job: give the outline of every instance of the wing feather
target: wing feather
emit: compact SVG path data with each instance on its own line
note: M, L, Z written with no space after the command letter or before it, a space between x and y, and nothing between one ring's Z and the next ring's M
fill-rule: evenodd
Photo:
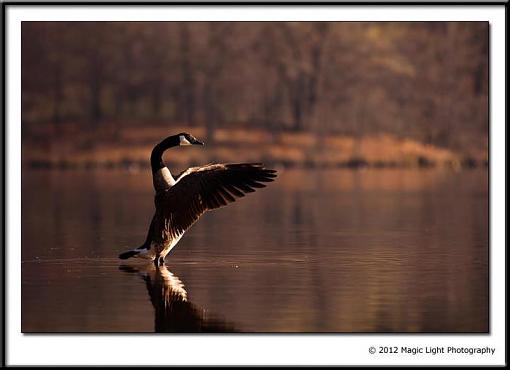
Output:
M205 211L225 206L248 193L254 192L256 188L262 188L267 186L263 183L273 181L276 176L276 171L264 168L262 164L256 163L246 163L244 164L213 164L201 167L191 168L181 173L177 180L176 184L169 189L156 194L156 215L154 219L154 234L157 238L161 237L162 241L178 237L195 222Z

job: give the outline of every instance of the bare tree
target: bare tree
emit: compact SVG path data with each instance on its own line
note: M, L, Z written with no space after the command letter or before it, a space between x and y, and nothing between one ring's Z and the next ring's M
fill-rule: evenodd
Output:
M22 47L23 121L33 124L50 120L58 132L68 120L98 123L111 119L118 127L132 122L141 125L162 118L178 123L205 125L209 141L213 139L215 129L220 125L231 127L241 122L271 130L286 128L296 131L313 131L322 137L330 132L340 132L361 138L380 131L411 137L433 144L457 148L480 145L480 136L487 137L488 89L488 27L486 23L461 22L409 23L375 22L311 22L246 23L224 22L198 23L188 22L163 23L125 22L31 22L23 24Z

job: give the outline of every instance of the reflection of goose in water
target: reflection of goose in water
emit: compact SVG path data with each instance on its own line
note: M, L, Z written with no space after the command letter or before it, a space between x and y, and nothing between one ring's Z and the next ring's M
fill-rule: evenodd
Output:
M139 273L145 282L150 298L155 310L155 332L182 332L186 333L201 332L233 332L237 331L232 325L217 319L208 318L204 310L196 306L188 301L187 293L181 280L170 272L165 265L158 266L150 265L140 269L130 266L122 265L118 268L124 272L133 273Z
M156 211L151 222L146 240L142 246L120 254L118 258L142 257L152 259L156 265L163 264L165 257L177 243L187 229L193 225L204 212L221 207L235 201L235 197L243 197L246 193L254 192L256 188L266 187L263 183L273 181L277 171L266 169L260 164L245 163L235 164L211 164L199 167L192 167L182 173L175 179L163 162L162 156L165 151L172 147L186 145L204 145L190 134L182 133L167 138L154 147L151 156L151 165L153 177L153 182L156 193L155 200Z

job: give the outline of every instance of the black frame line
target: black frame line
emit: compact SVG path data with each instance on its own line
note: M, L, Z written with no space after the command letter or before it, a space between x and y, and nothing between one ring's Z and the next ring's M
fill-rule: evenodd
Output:
M429 2L425 1L412 2L407 0L403 1L359 1L347 1L343 2L335 1L319 1L315 2L307 0L302 2L268 1L248 1L244 2L236 1L213 1L209 2L205 1L178 1L174 2L164 1L159 2L155 1L140 2L139 0L121 2L109 1L100 2L102 1L92 0L94 1L75 1L77 2L64 1L60 2L56 1L39 2L35 1L4 1L1 5L30 6L123 6L139 6L143 7L152 6L190 6L194 7L199 6L259 6L263 7L286 6L325 6L329 5L334 6L460 6L464 7L469 6L508 6L508 0L495 1L491 0L486 2L478 0L470 2L456 1L442 1L434 0Z
M490 335L491 322L490 309L490 300L491 296L490 287L490 270L487 281L488 285L488 332L438 332L434 331L428 332L280 332L258 332L224 333L197 333L193 332L185 333L164 333L142 332L103 332L99 331L83 332L76 332L72 331L66 332L41 331L35 332L21 332L26 335L50 335L54 334L63 335L81 335L85 334L106 335L144 335L148 334L169 335L203 335L207 336L240 335L319 335L414 335L472 335L476 336L483 335ZM490 25L489 23L488 36L489 40L488 67L488 75L490 76ZM165 23L165 21L126 21L126 23ZM413 23L413 21L376 21L380 23ZM243 23L247 22L252 23L262 23L266 21L230 21L233 23ZM369 23L372 21L340 21L343 23ZM488 80L488 99L490 103L490 78ZM489 208L488 212L489 218L488 223L490 226L490 197L489 200ZM185 21L191 23L202 23L207 21ZM124 23L124 21L103 21L114 23ZM459 23L470 23L479 21L459 21ZM442 22L450 22L448 21L426 21L427 23ZM488 115L488 122L490 123L490 106L489 104ZM488 247L488 260L490 263L490 247ZM490 232L489 230L488 242L490 246ZM75 23L87 22L89 21L75 21ZM323 21L327 23L334 23L336 22ZM302 21L303 24L311 21ZM490 162L488 169L490 172ZM490 179L490 173L487 178ZM490 180L488 185L490 189ZM490 132L490 124L489 125L489 134Z
M150 1L146 2L136 1L115 2L111 1L79 1L75 2L67 1L58 2L54 1L41 2L29 1L2 1L3 37L2 41L3 89L2 110L4 123L2 128L3 144L3 158L2 169L3 191L2 199L3 217L2 229L3 233L2 268L3 277L2 290L2 367L7 367L6 320L6 282L7 278L6 265L7 242L6 235L6 178L7 152L6 148L7 114L6 100L7 90L6 77L7 73L6 52L7 34L6 15L8 6L57 6L61 7L78 6L89 6L100 7L105 6L128 7L149 7L156 6L161 7L184 6L188 7L207 6L233 6L268 7L283 6L287 7L354 6L391 6L414 7L443 6L465 7L484 6L505 6L505 34L507 30L508 1L440 1L434 0L429 2L423 1L414 2L406 0L401 2L397 1L348 1L344 2L336 1L323 1L313 2L309 1L297 2L239 1L219 1L215 2L195 1L186 2L182 1L173 2L169 1ZM418 333L398 332L386 333L376 332L372 333L360 332L339 333L335 332L327 333L314 332L304 333L267 332L247 333L242 333L243 336L262 335L337 335L413 335L458 335L483 336L490 335L493 322L490 307L492 294L491 289L490 261L491 253L491 203L492 199L491 184L492 164L491 157L491 124L490 115L492 110L491 99L491 52L493 47L490 43L491 39L491 31L489 25L488 82L488 123L489 138L488 143L488 254L488 294L489 316L488 320L489 332L473 333L426 332ZM102 332L50 333L29 333L34 336L51 334L64 335L82 335L86 334L115 335L153 335L158 333L132 333L118 332L106 333ZM211 336L236 335L237 333L218 334L194 333L160 333L160 335L204 335ZM507 63L505 63L505 96L507 96L508 75ZM508 55L508 38L505 38L505 59ZM507 180L507 162L505 162L505 184ZM505 158L507 158L507 146L505 137ZM507 108L505 104L505 122L507 122ZM505 248L507 244L507 233L505 227ZM507 266L505 260L505 281L507 277ZM507 205L505 201L505 222L507 214ZM507 303L507 294L505 286L505 306ZM505 346L507 342L507 333L505 327ZM249 365L245 367L258 367L258 365ZM323 365L319 367L329 367L334 365ZM505 199L507 199L507 192L505 186ZM505 320L507 323L507 314L505 309ZM307 367L310 365L300 365L297 367ZM507 355L505 351L505 364L507 361ZM406 365L394 365L401 368ZM193 365L185 365L182 367L188 367ZM449 365L450 368L458 365ZM280 367L290 367L286 365ZM358 367L364 365L354 365ZM230 367L235 365L226 365ZM391 365L382 365L386 367Z

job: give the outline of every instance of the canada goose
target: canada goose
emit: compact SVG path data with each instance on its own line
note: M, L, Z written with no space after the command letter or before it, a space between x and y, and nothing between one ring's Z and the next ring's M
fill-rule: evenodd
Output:
M234 326L218 317L212 316L202 308L197 306L189 301L187 293L181 280L170 272L165 265L155 266L151 264L140 268L136 268L131 266L121 265L119 269L127 273L137 273L144 280L150 300L154 308L154 328L155 332L179 332L183 333L206 332L239 332Z
M257 188L266 187L261 183L273 181L276 176L276 171L264 168L261 164L255 163L223 164L213 164L197 167L192 167L179 174L175 179L163 162L162 156L165 151L172 147L186 145L205 145L188 133L180 133L166 138L153 148L150 159L155 193L155 212L144 244L137 248L120 254L119 258L141 257L153 260L157 266L164 263L164 258L177 243L188 228L192 226L205 211L221 207L235 201L235 197L241 197Z

